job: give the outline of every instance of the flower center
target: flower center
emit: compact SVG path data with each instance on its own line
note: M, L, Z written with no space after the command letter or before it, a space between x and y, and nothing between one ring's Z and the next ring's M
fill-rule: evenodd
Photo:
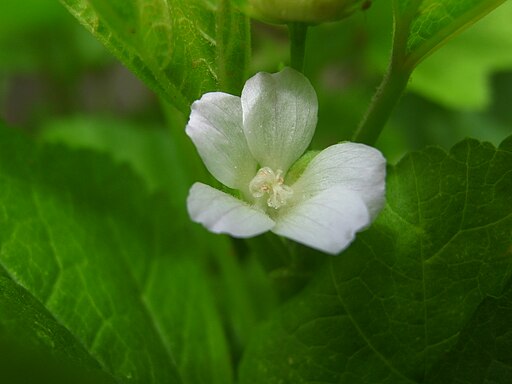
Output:
M267 205L272 208L277 209L286 204L289 197L293 194L293 190L288 186L284 184L283 172L279 168L275 173L270 167L264 167L258 170L256 176L251 181L249 185L249 189L253 197L258 198L268 194Z

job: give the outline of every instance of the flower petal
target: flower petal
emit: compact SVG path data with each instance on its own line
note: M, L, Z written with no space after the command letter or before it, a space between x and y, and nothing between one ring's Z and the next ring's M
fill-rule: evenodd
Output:
M190 118L186 128L187 135L191 138L207 168L214 177L226 186L235 189L245 189L256 172L256 162L249 154L249 150L242 126L242 110L240 98L235 96L219 92L204 94L201 99L192 104Z
M355 233L365 228L370 222L370 217L365 204L356 193L342 188L334 187L320 193L290 209L277 219L277 223L272 232L284 236L311 247L332 254L337 254L347 247L355 237Z
M259 73L247 81L242 92L243 127L251 153L262 167L268 166L274 170L280 169L285 173L292 163L299 158L309 145L316 126L318 105L315 91L307 79L300 73L290 68L286 68L277 74Z
M307 196L314 195L324 190L337 186L357 193L366 205L373 220L385 204L385 192L386 160L377 149L358 143L345 142L328 147L313 158L292 188Z
M276 223L264 213L225 193L202 183L196 183L191 187L187 201L187 206L190 217L194 221L200 223L213 233L225 233L235 237L245 238L255 236L271 229Z

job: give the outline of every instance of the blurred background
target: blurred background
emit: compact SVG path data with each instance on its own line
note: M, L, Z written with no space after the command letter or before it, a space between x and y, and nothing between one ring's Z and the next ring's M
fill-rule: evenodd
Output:
M169 181L156 181L157 165L174 161L170 152L172 138L168 134L168 121L157 97L126 69L69 14L56 0L3 0L0 15L0 118L9 125L23 130L43 141L62 142L74 147L88 147L107 152L122 161L128 161L134 152L147 160L138 165L152 188ZM377 145L393 164L406 152L429 145L439 145L447 149L464 137L473 137L497 144L512 131L512 2L506 3L425 60L413 74L408 93L404 96L384 131ZM345 21L309 28L305 72L316 88L319 99L319 123L313 146L318 149L342 140L350 139L384 73L389 55L392 30L391 6L389 1L376 0L368 10L359 12ZM253 27L253 53L249 76L258 71L275 71L288 62L287 32L284 28L254 22Z

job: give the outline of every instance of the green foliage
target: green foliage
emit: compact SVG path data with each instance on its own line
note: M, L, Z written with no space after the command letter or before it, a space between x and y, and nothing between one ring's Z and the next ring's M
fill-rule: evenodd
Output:
M67 80L78 72L85 66L96 65L104 60L100 44L92 39L87 39L88 33L69 17L69 13L57 2L52 1L30 0L24 1L21 7L17 0L3 0L2 5L2 11L0 15L0 50L4 53L0 61L0 85L6 73L24 74L37 72L43 70L60 79L68 77Z
M184 130L190 104L205 92L219 90L238 95L249 71L274 71L289 61L287 30L255 23L251 48L249 22L226 0L60 0L63 5L113 54L160 96L160 106L151 99L134 111L120 108L125 116L100 116L94 108L108 98L90 85L119 74L103 49L58 3L7 0L0 15L0 48L9 53L0 59L0 113L8 112L28 99L39 100L29 109L15 110L17 116L27 115L28 129L37 139L0 126L0 383L124 383L159 384L348 383L502 384L512 382L512 232L512 137L504 141L498 149L483 141L463 140L448 153L436 147L410 153L388 172L388 204L373 226L358 236L355 243L335 259L270 234L245 241L210 234L188 219L185 200L191 183L209 178ZM433 142L447 148L469 134L498 144L510 131L510 73L503 73L493 85L493 110L475 112L491 100L490 72L510 68L510 1L480 25L428 59L423 60L452 37L505 1L501 0L394 0L395 28L391 66L376 99L383 103L368 112L367 141L374 143L406 86L431 100L407 96L378 144L390 162L413 149ZM343 22L310 27L304 67L318 93L320 117L314 150L347 138L364 112L373 87L379 79L392 42L392 1L350 1L357 13ZM106 82L120 88L113 95L134 90L118 81ZM412 84L408 78L419 63ZM463 114L452 108L470 108Z
M397 35L403 35L399 39L405 38L404 43L404 53L408 60L408 66L413 67L452 37L473 23L504 2L506 0L447 0L443 1L435 0L395 0L395 10L397 18Z
M107 158L85 151L70 151L60 147L37 148L15 133L2 128L0 132L0 179L3 186L0 196L0 242L2 246L0 262L14 287L1 292L12 296L19 291L20 298L9 298L10 304L0 316L7 321L22 310L29 323L34 316L41 318L41 326L48 331L38 333L57 353L66 354L69 348L85 350L96 365L119 382L158 383L229 383L231 375L230 361L220 319L210 292L211 287L205 277L206 259L199 256L217 250L223 239L214 239L206 249L205 241L196 241L194 233L169 206L169 195L149 197L143 186L126 167L113 166ZM27 302L34 306L29 311L22 308Z
M2 268L0 270L0 336L0 349L3 353L0 362L0 369L2 373L2 379L11 384L32 382L45 383L115 383L113 379L102 373L98 364L66 329L53 318L37 300L8 277Z
M183 112L188 113L189 104L200 97L203 93L220 89L239 93L244 76L244 70L248 56L248 21L233 8L228 0L221 0L214 2L203 0L184 1L145 0L134 2L119 0L106 2L102 0L61 0L71 13L119 59L134 72L152 89Z
M370 105L366 114L353 136L353 140L368 144L374 145L393 109L405 90L412 72L420 62L456 34L482 17L506 0L467 0L463 1L455 0L444 1L430 0L394 0L394 31L392 53L387 72Z
M193 163L194 158L193 149L186 146L184 151L180 147L187 143L178 146L165 131L154 127L141 128L123 121L104 118L91 119L83 117L47 122L39 138L48 143L62 143L71 148L78 149L90 149L110 155L116 162L130 166L145 183L150 190L165 193L172 197L168 202L170 207L169 212L175 222L179 222L187 228L192 225L185 211L184 202L188 193L188 188L194 180L183 171L189 169L183 163ZM212 284L218 289L217 293L222 297L221 310L226 316L225 320L230 326L235 349L240 348L249 336L257 321L275 306L275 294L269 285L268 277L255 260L251 259L245 264L239 265L231 253L222 248L215 260L203 261L214 264L219 270L219 276L208 276ZM200 236L196 241L213 241ZM187 282L195 283L192 276ZM196 276L204 280L207 276Z
M509 322L512 317L512 284L500 297L489 297L485 299L468 323L461 332L460 340L445 357L428 378L426 382L431 384L440 383L472 383L477 382L498 384L511 382L512 378L512 329Z
M489 80L490 75L499 70L504 70L512 65L512 41L505 37L512 35L512 2L505 3L471 28L447 43L444 47L421 63L415 71L409 89L418 92L427 97L448 107L483 110L491 104L492 96Z
M66 119L46 121L40 136L43 141L51 143L64 143L71 148L80 149L89 149L108 154L115 160L123 164L129 164L134 171L144 180L148 188L152 191L164 189L173 192L178 198L170 202L174 206L183 210L183 199L188 191L187 186L192 183L184 172L184 168L180 164L180 158L178 154L177 145L166 132L158 127L148 127L144 129L132 123L109 118L74 117Z
M252 17L274 23L308 23L315 24L325 22L340 20L349 16L364 7L363 0L322 0L320 4L317 0L302 0L299 2L292 0L233 0L234 3Z
M42 2L38 0L26 0L24 9L19 7L19 3L15 0L4 0L2 3L2 13L0 16L2 22L0 25L0 36L5 37L16 33L20 33L24 32L28 29L32 29L41 25L46 26L50 22L58 20L60 11L58 4L50 2Z
M299 383L322 382L363 383L419 383L430 377L453 377L453 382L479 382L458 366L469 367L480 377L487 375L499 383L505 383L512 369L510 353L501 354L510 343L509 315L511 294L503 289L512 282L512 260L510 252L512 217L510 194L512 187L512 138L508 138L498 150L489 144L466 140L457 145L448 153L436 148L410 154L389 170L386 208L372 228L359 236L357 242L338 258L333 258L308 287L276 314L253 340L241 368L241 383ZM486 358L481 360L469 350L478 340L488 343L477 347ZM433 379L432 383L452 383ZM495 336L500 339L499 345L494 344ZM477 327L468 327L472 321Z

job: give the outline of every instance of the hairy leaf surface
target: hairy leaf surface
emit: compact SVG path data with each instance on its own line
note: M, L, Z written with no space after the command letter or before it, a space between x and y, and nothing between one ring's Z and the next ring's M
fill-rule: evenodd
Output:
M227 0L210 1L206 0L139 0L135 1L113 0L60 0L70 12L124 64L133 71L152 89L183 112L187 113L189 104L200 97L203 93L220 89L232 92L240 92L247 59L249 33L247 19L233 8Z
M485 15L504 2L506 0L395 0L395 6L397 33L404 35L400 39L406 39L405 55L413 67L452 37Z

